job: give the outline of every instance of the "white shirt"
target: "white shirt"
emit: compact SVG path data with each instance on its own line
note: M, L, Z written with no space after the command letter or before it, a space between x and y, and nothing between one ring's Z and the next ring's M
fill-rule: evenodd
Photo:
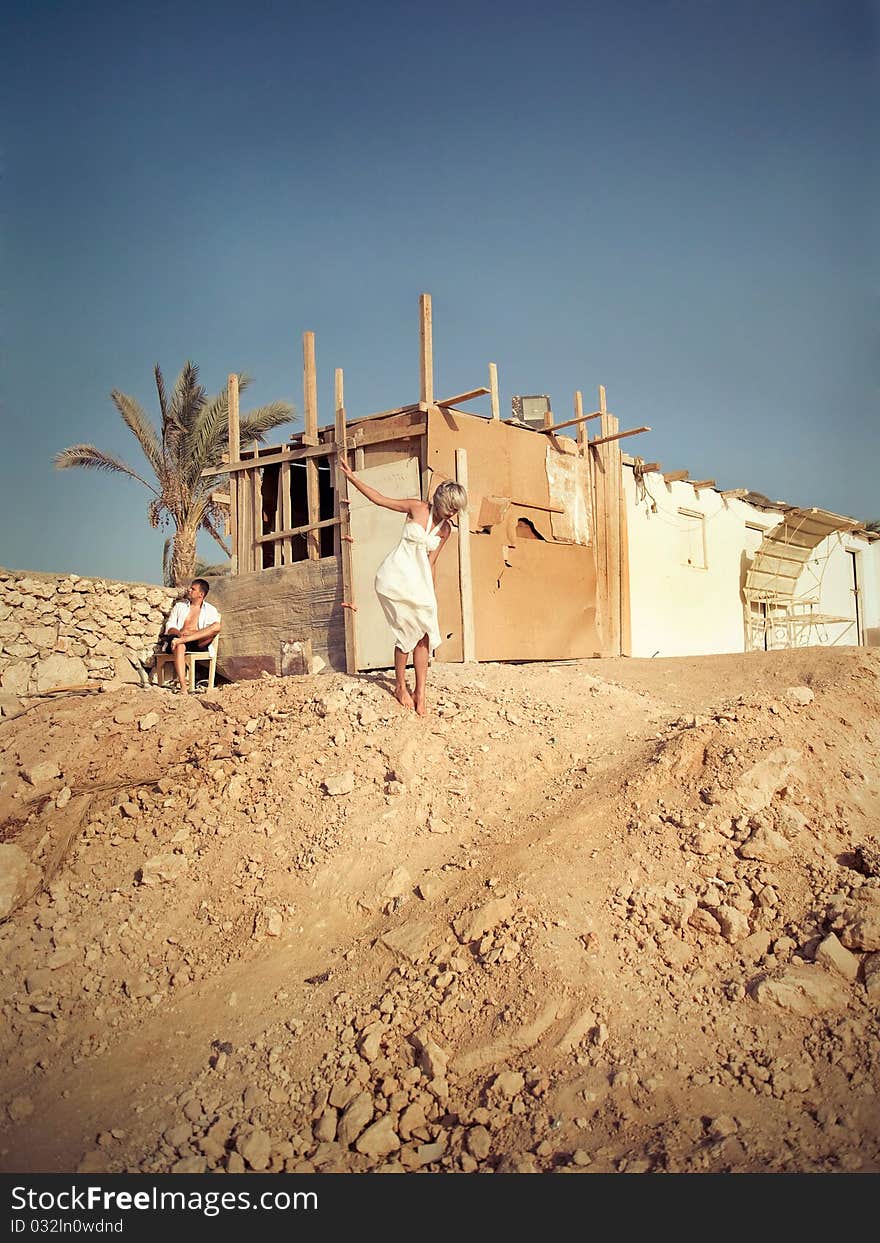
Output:
M166 623L166 630L172 629L181 630L188 616L190 605L189 601L179 601L173 607ZM206 601L203 601L200 609L197 628L201 630L219 622L221 618L220 614L214 606Z

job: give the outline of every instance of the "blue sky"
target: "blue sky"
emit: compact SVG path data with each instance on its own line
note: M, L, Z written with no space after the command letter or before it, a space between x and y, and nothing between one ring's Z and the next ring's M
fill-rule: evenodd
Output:
M0 565L159 582L163 536L146 526L147 491L121 478L51 468L52 455L69 444L89 440L140 465L138 448L108 398L113 386L136 396L156 414L151 366L158 360L170 381L191 357L213 393L233 369L256 376L245 405L283 398L302 406L301 335L316 331L321 423L332 421L332 368L344 367L350 418L418 398L417 295L432 292L437 394L485 384L490 359L498 363L503 408L515 393L549 393L559 414L568 415L576 387L592 409L600 382L623 428L647 423L654 431L625 446L670 469L867 519L880 516L880 421L877 416L877 8L849 0L630 0L571 3L250 3L68 3L7 8L3 220L3 513Z

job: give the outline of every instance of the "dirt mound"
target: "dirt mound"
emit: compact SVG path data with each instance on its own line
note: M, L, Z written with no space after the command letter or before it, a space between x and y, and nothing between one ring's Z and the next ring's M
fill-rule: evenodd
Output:
M791 1171L880 1169L878 1006L880 1002L880 654L855 650L809 650L738 657L434 668L432 716L424 723L393 702L385 676L266 679L187 699L134 687L38 704L0 727L0 952L3 1006L0 1169L87 1171L318 1170Z

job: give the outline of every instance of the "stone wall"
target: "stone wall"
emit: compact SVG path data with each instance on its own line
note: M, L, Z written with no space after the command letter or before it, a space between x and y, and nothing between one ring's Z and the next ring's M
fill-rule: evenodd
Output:
M64 686L119 679L136 682L145 680L145 670L152 665L156 642L169 611L179 592L173 588L78 577L74 575L49 575L0 569L0 713L12 709L20 696Z

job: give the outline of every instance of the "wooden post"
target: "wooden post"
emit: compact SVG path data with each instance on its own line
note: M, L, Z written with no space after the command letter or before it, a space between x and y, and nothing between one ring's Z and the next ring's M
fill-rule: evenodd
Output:
M489 378L491 413L491 418L496 421L500 421L500 410L498 384L497 367L495 363L489 363Z
M276 483L276 499L273 530L276 534L284 529L283 523L281 481L282 470L279 464ZM273 541L273 566L278 568L282 563L283 543L281 539Z
M239 384L237 374L229 374L227 388L228 406L228 427L229 461L240 461L240 426L239 403ZM239 517L239 486L238 477L236 473L229 477L229 494L230 498L229 519L232 537L232 547L230 571L233 576L239 574L239 550L240 546Z
M458 517L459 571L462 618L463 660L467 663L475 661L475 638L469 519L466 509ZM468 482L467 450L463 449L455 449L456 480L467 490Z
M335 478L335 511L341 522L337 529L340 555L345 644L346 671L351 677L358 672L358 653L352 555L352 546L348 492L348 481L339 468L338 458L334 464ZM348 440L344 401L344 379L342 369L336 369L334 376L335 398L335 427L334 434L337 450L348 462Z
M315 344L315 333L308 331L303 334L304 378L304 430L302 439L303 445L318 445L318 413ZM316 524L320 518L318 462L306 458L306 480L308 521L310 525ZM320 559L320 532L312 529L306 536L308 559Z
M588 439L588 435L585 422L578 422L576 426L576 440L580 454L585 455L585 447ZM583 397L582 392L578 390L574 395L574 416L575 420L582 420L584 416L583 413Z
M430 407L434 402L433 353L432 334L432 306L430 294L421 294L419 299L420 319L420 401Z
M262 476L260 468L256 464L252 472L253 486L253 561L252 568L259 571L264 568L263 550L258 538L264 534L262 483ZM251 447L255 464L258 460L259 450L258 444L255 440Z
M606 498L608 552L607 557L608 572L609 628L608 635L610 654L616 656L620 654L621 627L620 528L621 455L618 443L614 442L603 446L601 451L607 455L608 483ZM607 415L610 436L617 436L619 426L617 418L612 415Z
M280 464L279 488L281 489L282 513L282 530L291 529L292 523L291 476L291 468L290 463L285 461ZM283 564L288 565L292 563L292 539L288 537L283 540Z
M314 332L308 331L303 334L303 357L304 429L301 442L305 445L316 445L318 441L318 414L315 337Z
M600 449L589 448L591 493L593 522L592 529L596 576L596 622L599 640L600 654L606 655L606 639L608 606L607 599L607 547L605 521L605 489L606 475L605 466Z
M620 486L619 528L620 554L620 655L632 656L631 609L628 544L628 525L626 505L626 494L623 486L622 463L619 470Z
M599 386L600 436L590 451L594 456L597 504L597 538L601 534L601 555L597 559L597 584L601 577L602 585L597 594L600 604L601 625L600 630L603 654L609 656L620 655L620 477L621 463L620 450L613 438L617 436L619 427L617 419L607 413L605 386Z
M236 472L232 477L238 493L238 535L237 539L238 561L238 574L247 573L257 568L254 560L255 536L253 516L254 510L252 491L256 485L254 476L255 472L249 468Z

